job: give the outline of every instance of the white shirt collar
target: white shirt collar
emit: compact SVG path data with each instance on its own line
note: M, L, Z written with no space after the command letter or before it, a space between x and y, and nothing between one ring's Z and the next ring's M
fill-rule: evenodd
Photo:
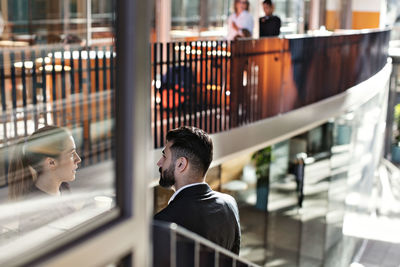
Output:
M182 187L176 191L174 193L171 197L168 202L169 205L170 203L170 202L174 200L174 199L178 194L180 192L184 189L190 187L195 186L201 184L205 184L205 182L201 182L199 183L194 183L186 185Z

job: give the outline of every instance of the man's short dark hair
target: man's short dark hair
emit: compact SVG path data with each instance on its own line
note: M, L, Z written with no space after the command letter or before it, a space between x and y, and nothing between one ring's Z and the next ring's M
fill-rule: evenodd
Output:
M167 134L166 138L168 142L172 142L171 148L172 156L174 161L179 158L183 157L187 158L193 169L198 172L202 173L202 177L205 175L212 161L213 155L213 146L212 141L209 135L204 131L198 128L189 126L184 126L179 128L171 130Z
M263 3L264 4L268 4L266 5L272 6L273 5L271 0L264 0Z

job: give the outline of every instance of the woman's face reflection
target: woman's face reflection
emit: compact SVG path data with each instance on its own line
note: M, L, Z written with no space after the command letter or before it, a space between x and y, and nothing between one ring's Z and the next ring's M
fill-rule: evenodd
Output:
M56 177L54 177L58 179L62 182L69 182L75 180L75 176L78 165L81 161L80 157L79 156L76 151L76 148L74 140L72 136L65 141L65 148L56 161L57 166L56 171Z

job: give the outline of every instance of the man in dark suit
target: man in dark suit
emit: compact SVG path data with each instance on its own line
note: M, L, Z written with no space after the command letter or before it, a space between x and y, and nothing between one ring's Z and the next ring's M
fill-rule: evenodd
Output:
M237 254L239 253L240 243L240 229L238 208L235 199L229 195L213 191L205 181L205 176L213 157L213 146L212 141L208 134L202 130L194 127L181 127L168 132L167 137L167 143L157 164L159 166L160 174L159 184L164 187L173 187L175 191L170 200L167 207L155 215L153 219L169 222L173 222L193 232L198 234L223 247Z
M265 16L259 19L260 37L277 36L280 34L281 21L279 17L273 15L274 7L274 6L271 0L264 0L263 3L263 7L265 14Z

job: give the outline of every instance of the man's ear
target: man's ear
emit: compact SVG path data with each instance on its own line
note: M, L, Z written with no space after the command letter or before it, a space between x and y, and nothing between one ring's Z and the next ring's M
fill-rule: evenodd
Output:
M187 167L188 166L188 162L187 158L183 157L181 157L177 159L176 162L175 166L177 171L179 172L183 172Z

